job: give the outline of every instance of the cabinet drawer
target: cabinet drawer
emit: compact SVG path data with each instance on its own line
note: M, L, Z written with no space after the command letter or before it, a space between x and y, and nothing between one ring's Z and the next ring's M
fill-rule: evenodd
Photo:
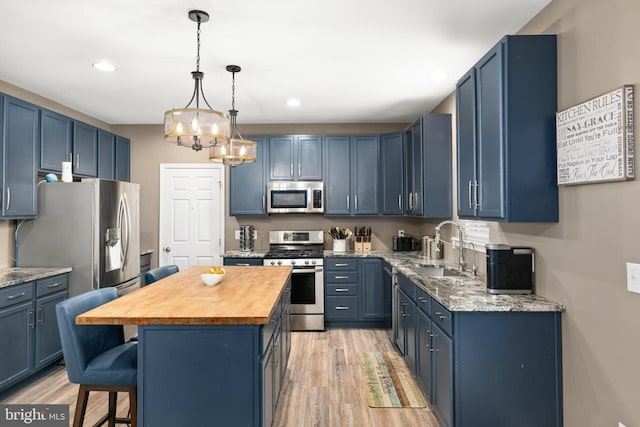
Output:
M408 295L411 300L416 301L416 290L417 286L409 279L402 274L398 274L397 278L399 287Z
M431 317L431 297L423 290L416 285L416 304L418 308L428 316Z
M356 320L358 317L358 312L357 308L358 304L358 296L328 296L325 303L326 309L325 317L329 319L351 319Z
M263 258L225 258L223 262L225 266L226 265L239 266L263 266Z
M358 272L352 272L344 271L346 272L341 272L327 271L326 274L326 283L329 285L338 285L342 283L349 283L356 284L358 280Z
M336 270L340 271L347 270L352 270L357 271L358 267L358 260L355 258L325 258L325 270Z
M327 285L325 292L327 296L358 296L358 291L357 284L345 284L343 285Z
M438 325L444 332L451 336L453 335L452 324L452 313L445 308L439 303L432 299L431 304L432 316L432 321Z
M65 275L60 275L38 280L36 283L36 296L39 297L53 293L67 290L68 286L68 277L65 273Z
M13 286L8 287L4 289L0 290L0 308L7 307L16 304L25 302L31 300L33 296L33 282L29 282L24 284Z

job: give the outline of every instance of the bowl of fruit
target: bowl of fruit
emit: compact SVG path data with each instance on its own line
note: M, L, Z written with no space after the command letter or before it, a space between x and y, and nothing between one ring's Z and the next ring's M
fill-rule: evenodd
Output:
M204 284L208 286L212 286L216 285L220 283L225 273L225 271L222 267L218 266L214 266L204 271L201 275L201 279L204 283Z

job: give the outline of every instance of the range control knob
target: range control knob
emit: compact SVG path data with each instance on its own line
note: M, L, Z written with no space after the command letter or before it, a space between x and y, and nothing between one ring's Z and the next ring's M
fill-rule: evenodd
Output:
M316 260L312 260L311 262L314 266L316 264Z
M282 265L282 261L277 261L277 265Z
M275 261L271 261L270 264L270 265L274 266L272 265L275 265Z
M309 260L305 260L305 265L308 265L309 264Z
M296 261L295 260L291 260L290 263L291 265L295 265L296 263Z

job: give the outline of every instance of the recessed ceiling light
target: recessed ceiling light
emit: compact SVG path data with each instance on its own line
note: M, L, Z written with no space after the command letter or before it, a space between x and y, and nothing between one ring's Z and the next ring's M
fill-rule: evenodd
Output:
M449 77L448 76L446 73L440 71L436 72L435 72L429 75L429 79L433 81L440 81L444 80Z
M100 61L92 64L94 68L98 69L99 70L107 72L112 72L116 70L116 67L112 64L108 62L104 61Z
M286 105L290 107L298 107L302 104L301 103L298 99L289 99L288 101L287 99Z

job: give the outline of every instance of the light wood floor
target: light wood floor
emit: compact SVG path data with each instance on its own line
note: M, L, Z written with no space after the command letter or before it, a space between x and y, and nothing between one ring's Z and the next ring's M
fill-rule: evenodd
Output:
M394 351L385 330L353 329L330 329L325 332L292 332L292 346L290 359L274 422L275 427L332 426L336 427L361 426L376 427L441 427L431 409L390 408L368 408L358 358L358 353L369 351ZM78 386L68 382L65 368L61 366L50 374L6 399L1 403L38 404L69 404L71 418L75 408ZM93 425L107 410L107 393L91 393L84 425ZM128 408L127 394L119 393L118 416L126 416Z

